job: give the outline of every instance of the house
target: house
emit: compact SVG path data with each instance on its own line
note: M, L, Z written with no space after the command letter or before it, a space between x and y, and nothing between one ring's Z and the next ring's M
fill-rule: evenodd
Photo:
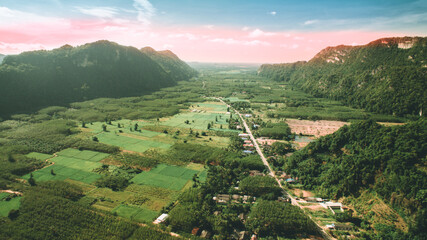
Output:
M253 143L252 142L251 140L245 140L244 143L249 144Z
M285 180L287 183L294 183L295 181L295 179L291 178L289 178Z
M244 116L248 118L252 117L252 115L250 114L245 114Z
M236 127L237 130L242 130L242 126L238 125Z
M253 152L249 150L244 150L243 153L246 154L252 154Z
M310 202L317 203L315 202L319 203L324 201L323 200L322 198L308 197L303 198L305 199L305 201Z
M265 174L257 170L250 170L249 173L250 176L264 176Z
M325 202L325 203L321 205L326 208L331 210L333 214L336 214L337 212L341 212L345 211L343 209L343 205L341 203L337 202Z
M211 233L209 231L205 230L203 230L200 235L201 238L210 238L211 237Z
M242 133L237 136L241 137L249 137L249 134L245 133Z
M159 224L163 222L167 219L169 215L164 213L165 214L161 214L153 223L154 224Z
M339 223L333 223L329 225L326 225L326 228L336 230L346 231L350 231L353 230L353 227L350 225Z
M196 227L194 228L193 229L191 233L192 235L197 236L200 230L201 229Z

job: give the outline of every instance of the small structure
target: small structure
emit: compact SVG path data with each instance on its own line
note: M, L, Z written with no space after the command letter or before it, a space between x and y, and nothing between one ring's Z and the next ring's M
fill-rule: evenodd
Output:
M237 136L241 137L249 137L249 134L245 133L242 133Z
M322 198L308 197L303 198L306 200L304 201L315 203L319 203L323 202L323 199Z
M167 219L169 215L165 213L163 214L162 214L152 223L155 224L159 224L163 222Z
M321 205L327 209L330 209L334 215L335 214L338 212L342 212L344 211L343 209L343 205L341 203L337 202L325 202L325 203Z
M250 176L264 176L265 174L257 170L250 170L249 173Z
M251 140L245 140L244 143L249 144L253 143L252 142Z
M244 150L243 153L246 154L252 154L253 152L249 150Z
M199 234L200 228L195 227L195 229L194 227L191 233L192 235L197 236Z
M349 231L353 230L353 227L350 225L339 223L333 223L329 225L324 226L327 228L332 230L336 230Z
M245 114L244 116L248 118L252 117L252 115L250 114Z
M209 231L205 230L203 230L200 235L201 238L210 238L211 237L211 233Z
M294 183L295 181L295 179L291 178L289 178L285 180L287 183Z
M238 125L236 127L237 130L242 130L242 126Z

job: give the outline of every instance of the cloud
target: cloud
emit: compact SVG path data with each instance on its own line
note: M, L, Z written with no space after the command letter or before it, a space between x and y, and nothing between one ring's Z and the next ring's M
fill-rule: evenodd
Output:
M147 25L151 24L151 18L155 15L156 11L156 10L151 3L147 0L134 0L134 4L133 5L135 9L136 9L138 13L137 20L145 25Z
M250 38L254 38L268 36L272 36L276 35L276 33L270 32L265 32L259 29L256 29L250 33L249 36Z
M164 44L163 47L163 49L170 49L174 47L172 44Z
M250 28L246 26L245 26L241 29L244 31L248 31Z
M62 19L51 17L47 17L27 12L24 12L17 10L10 9L6 7L0 7L0 26L8 26L21 24L26 23L44 22L57 23L62 22Z
M308 20L303 23L303 25L311 25L315 24L319 22L320 21L315 19L313 20Z
M169 34L168 37L171 38L185 38L189 40L196 40L200 39L195 35L190 33L181 33L177 34Z
M213 25L204 25L203 27L208 29L213 30L215 26Z
M268 13L271 15L274 16L278 13L276 11L272 11Z
M117 10L117 9L109 7L96 7L90 8L76 7L76 9L80 12L84 14L101 18L112 18L118 13Z
M257 40L247 41L237 40L233 38L214 38L216 39L212 39L208 40L211 42L218 43L223 43L229 45L238 45L253 46L257 46L261 45L263 46L267 46L271 45L270 43L263 41Z

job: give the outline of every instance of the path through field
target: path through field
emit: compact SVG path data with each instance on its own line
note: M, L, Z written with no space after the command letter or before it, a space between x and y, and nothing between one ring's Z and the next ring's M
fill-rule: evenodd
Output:
M239 112L231 106L226 103L221 99L219 98L215 98L218 100L224 104L225 104L237 114L238 114L244 126L252 141L257 152L262 160L264 164L267 168L269 172L269 175L273 177L277 182L280 187L288 196L291 200L292 205L298 206L299 208L303 209L303 207L298 203L294 197L293 197L285 190L280 181L276 176L274 172L270 166L262 151L252 133L245 120L242 116L240 112ZM331 236L317 223L312 219L310 215L306 215L317 225L319 231L324 238L329 240L330 239L336 239Z

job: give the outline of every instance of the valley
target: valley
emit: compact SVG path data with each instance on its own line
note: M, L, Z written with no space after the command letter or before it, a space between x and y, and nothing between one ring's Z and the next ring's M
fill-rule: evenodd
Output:
M97 236L101 239L249 239L255 237L259 239L415 239L423 235L424 191L426 182L425 159L426 126L424 117L371 112L360 108L353 108L340 101L313 95L291 81L278 81L257 73L259 69L254 65L196 64L198 75L169 53L157 53L145 47L140 54L154 54L154 58L165 69L164 55L175 59L168 71L186 73L186 80L174 78L172 84L155 88L144 94L129 94L75 99L52 106L39 106L37 111L30 110L14 112L7 109L1 114L5 119L0 122L0 221L0 239L26 239L36 235L43 239L70 239L77 235L87 240Z

